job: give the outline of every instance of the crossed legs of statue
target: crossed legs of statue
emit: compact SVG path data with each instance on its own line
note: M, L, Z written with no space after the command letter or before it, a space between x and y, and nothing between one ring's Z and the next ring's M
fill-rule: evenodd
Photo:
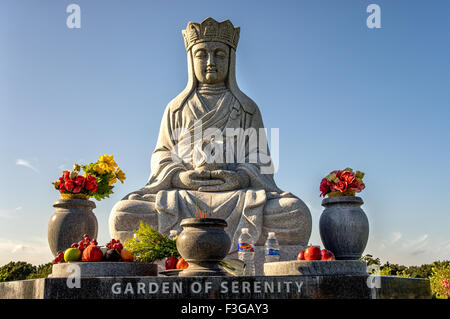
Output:
M280 196L275 193L267 193L267 201L264 208L262 233L256 244L258 246L263 246L269 232L275 232L280 245L306 245L310 237L312 225L311 215L309 210L302 200L292 196ZM131 195L128 199L120 201L114 206L111 214L109 223L111 236L122 241L133 236L133 230L137 229L141 221L157 227L158 223L158 214L156 210L155 199L157 195L146 195L142 197L139 195Z

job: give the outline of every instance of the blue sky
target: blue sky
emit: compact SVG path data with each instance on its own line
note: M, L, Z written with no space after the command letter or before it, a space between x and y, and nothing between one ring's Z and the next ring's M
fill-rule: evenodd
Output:
M448 23L449 2L443 1L204 1L114 1L110 0L34 1L3 0L0 4L0 187L0 265L16 259L41 264L52 259L47 241L47 223L54 209L51 204L60 197L50 183L74 163L90 163L102 154L113 154L127 176L126 184L118 184L111 198L96 203L95 213L99 222L99 243L109 241L108 218L112 206L126 194L144 185L150 173L150 157L155 145L162 113L167 103L183 89L187 81L186 58L181 32L189 21L200 21L209 16L219 20L229 19L242 30L237 53L237 78L239 87L260 106L266 128L280 128L280 167L275 178L280 187L297 195L310 206L313 217L312 243L321 244L318 227L322 207L318 189L321 178L332 170L352 167L366 172L366 189L361 194L370 223L369 242L365 252L395 263L421 264L450 258L449 158L450 118L450 30ZM371 2L381 6L381 29L370 29L366 27L367 7ZM81 6L81 29L68 29L66 8L71 2Z

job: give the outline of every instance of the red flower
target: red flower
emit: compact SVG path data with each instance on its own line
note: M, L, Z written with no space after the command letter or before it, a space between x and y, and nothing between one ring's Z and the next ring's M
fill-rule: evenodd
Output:
M92 182L96 183L97 182L97 178L96 177L91 175L87 175L86 177L86 181L88 182Z
M65 183L63 179L61 182L60 180L60 185L59 186L60 192L66 191L65 190Z
M365 189L365 185L362 181L360 184L359 190L356 192L360 192Z
M75 186L72 180L70 179L68 180L66 180L65 185L66 190L68 191L72 191L72 190L74 187Z
M64 171L63 173L63 177L65 181L71 181L70 176L70 171Z
M87 191L88 189L89 193L93 193L93 192L97 191L97 178L91 175L87 175L86 180L85 178L86 183L85 185Z
M336 183L331 186L331 190L334 191L338 191L342 192L346 191L348 186L346 182L341 181L337 183Z
M354 190L356 192L360 192L365 188L365 184L363 182L359 183L358 180L355 179L349 186L349 189Z
M340 180L344 182L348 185L350 185L355 179L355 174L353 172L347 171L343 170L345 171L341 171L337 176Z
M86 182L86 178L82 176L77 176L74 181L75 185L81 187L79 188L83 188L85 186Z
M88 190L90 192L88 193L93 193L97 191L97 184L93 184L93 185L92 189Z
M81 191L81 187L79 186L77 186L73 188L72 192L75 194L79 193Z
M329 191L330 193L330 188L332 184L325 178L323 178L320 185L321 196L325 196Z

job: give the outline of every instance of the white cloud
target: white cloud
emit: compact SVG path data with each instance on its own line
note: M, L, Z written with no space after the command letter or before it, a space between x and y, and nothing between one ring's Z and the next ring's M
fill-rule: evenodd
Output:
M424 234L417 238L412 240L406 240L406 241L402 243L402 247L405 251L409 251L411 255L417 255L425 253L427 251L428 241L428 234Z
M50 262L53 258L47 243L44 239L40 238L31 238L28 240L12 240L4 238L0 238L0 251L3 251L5 253L0 254L0 266L4 265L12 261L25 261L30 263L34 265L37 265Z
M390 234L389 238L386 239L381 241L379 247L379 249L384 249L393 245L399 241L402 237L402 234L399 232L394 232Z
M21 206L19 206L14 209L0 209L0 219L11 219L15 217L17 213L18 212L22 210L24 208Z
M18 244L20 245L16 245L11 251L11 253L16 254L14 253L25 252L27 251L32 249L31 248L22 244Z
M0 210L0 219L11 219L13 217L11 213L11 212L3 210Z
M392 237L391 244L397 243L395 242L399 241L402 237L402 234L399 232L394 232L392 235L393 239Z
M21 160L20 158L16 160L16 165L22 166L32 169L34 171L39 174L40 173L39 170L32 165L31 165L29 161L22 159Z
M439 260L450 260L450 240L447 238L437 238L432 235L426 233L417 235L413 237L406 237L405 233L393 232L380 239L374 239L369 245L364 253L365 254L370 254L381 259L382 263L388 261L391 263L396 263L406 265L419 265Z

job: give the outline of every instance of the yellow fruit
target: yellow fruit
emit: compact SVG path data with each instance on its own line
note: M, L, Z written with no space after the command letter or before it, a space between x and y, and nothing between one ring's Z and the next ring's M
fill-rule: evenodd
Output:
M122 249L120 255L121 255L121 259L124 261L129 262L133 261L133 257L131 252L125 249Z

